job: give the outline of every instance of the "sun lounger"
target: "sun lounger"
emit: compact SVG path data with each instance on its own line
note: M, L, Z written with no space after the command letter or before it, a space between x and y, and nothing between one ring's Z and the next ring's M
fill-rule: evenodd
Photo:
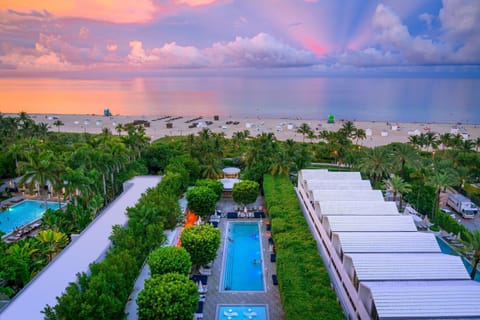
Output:
M272 263L276 262L276 254L274 253L273 252L270 256L270 260Z
M266 230L269 231L271 231L271 224L267 224L266 226Z
M203 285L207 285L208 281L208 276L204 275L194 275L191 277L191 281L192 280L196 283L200 281L202 284Z
M234 219L238 218L238 213L236 212L228 212L227 214L227 218L230 219Z
M269 237L271 238L268 238L268 242L270 245L274 245L274 241L273 238Z
M254 217L257 218L265 218L265 216L264 212L259 211L255 211L257 212L254 212Z
M218 222L217 221L213 221L209 223L215 228L218 228Z
M203 319L203 309L204 303L203 301L199 301L197 309L194 314L194 319L198 320Z
M278 280L276 275L274 273L272 276L272 281L273 285L278 285Z

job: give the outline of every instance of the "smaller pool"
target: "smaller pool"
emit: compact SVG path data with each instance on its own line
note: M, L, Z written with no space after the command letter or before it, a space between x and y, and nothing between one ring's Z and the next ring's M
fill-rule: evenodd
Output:
M267 305L218 305L217 308L217 320L232 320L234 319L238 320L243 319L266 320L268 319L267 310Z
M6 234L13 232L17 227L21 227L34 221L42 217L46 210L44 201L25 200L9 208L4 211L0 212L0 231ZM60 207L59 206L58 202L47 202L47 207L56 210ZM59 205L63 206L63 202Z
M459 256L459 254L449 245L443 240L438 237L436 237L436 239L439 245L442 252L442 253ZM469 274L471 273L473 267L469 261L463 257L462 256L462 261ZM480 272L477 271L474 281L480 282Z

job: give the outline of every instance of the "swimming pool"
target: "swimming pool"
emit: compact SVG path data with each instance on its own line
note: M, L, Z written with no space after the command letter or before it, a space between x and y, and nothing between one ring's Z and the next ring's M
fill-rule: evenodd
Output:
M25 200L9 208L4 211L0 212L0 229L3 233L8 234L12 232L15 228L20 227L41 218L46 210L44 201ZM59 208L58 202L47 202L48 208L56 210Z
M459 255L454 249L443 240L438 237L436 237L437 242L438 242L441 249L442 253L454 255ZM466 268L469 274L471 273L473 267L469 261L463 257L462 256L462 261ZM480 272L477 272L474 280L480 282Z
M217 308L217 320L243 319L268 320L268 315L267 306L265 305L219 305Z
M223 267L223 282L219 291L264 291L263 264L259 227L259 223L245 222L229 222L227 226L227 234L225 244Z

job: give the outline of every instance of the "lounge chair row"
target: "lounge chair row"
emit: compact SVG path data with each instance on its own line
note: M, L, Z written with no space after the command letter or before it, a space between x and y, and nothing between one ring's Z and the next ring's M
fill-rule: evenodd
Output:
M208 276L204 275L192 275L191 280L195 282L194 283L198 285L199 289L199 295L200 293L197 309L194 314L194 318L195 320L199 320L203 319L203 310L206 294L208 290Z
M265 218L266 216L264 212L229 212L227 213L227 217L228 219L247 218L255 218L259 219L261 218Z

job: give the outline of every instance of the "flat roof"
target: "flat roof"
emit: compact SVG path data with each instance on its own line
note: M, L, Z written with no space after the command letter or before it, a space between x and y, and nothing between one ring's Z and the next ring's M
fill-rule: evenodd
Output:
M240 169L235 167L227 167L222 169L223 172L229 174L236 174L240 172Z
M381 190L312 190L313 198L314 201L318 201L322 203L329 201L353 201L357 202L366 201L383 201L384 199Z
M374 254L346 254L352 261L357 277L359 281L384 281L389 280L393 281L406 280L470 280L470 277L460 257L441 253L419 253L391 254L376 253Z
M360 284L360 286L370 291L374 300L377 313L380 319L417 319L421 318L430 319L453 319L480 318L480 303L478 303L478 297L480 297L480 283L470 280L460 281L411 281L399 282L395 281L377 282L365 282Z
M299 177L304 180L321 179L347 180L358 179L360 180L361 178L360 172L332 172L325 169L304 169L299 172Z
M359 179L351 180L335 180L325 179L323 180L315 179L313 180L306 180L305 183L308 190L336 190L340 189L357 190L372 190L371 186L370 181L366 180L357 180Z
M345 254L350 253L394 253L423 252L440 253L441 251L438 243L434 235L420 232L340 232L334 233L334 237L338 237L340 241L342 250Z
M398 232L402 231L407 232L416 232L417 229L411 216L391 215L393 216L325 216L324 224L328 226L328 229L334 232L381 232L383 231Z
M399 215L398 210L394 202L387 202L383 200L369 201L332 201L320 202L319 206L321 214L330 216L333 215L390 215Z
M129 184L128 188L107 207L101 213L80 235L76 240L72 242L25 287L21 290L9 304L0 313L0 319L34 319L43 320L45 316L41 312L48 304L52 306L57 304L56 297L62 295L69 283L77 281L76 274L80 272L89 272L89 264L100 258L110 246L110 237L113 225L125 225L128 220L126 209L135 205L141 196L148 188L155 187L162 179L158 176L147 176L143 177L136 177L128 181L124 185Z

